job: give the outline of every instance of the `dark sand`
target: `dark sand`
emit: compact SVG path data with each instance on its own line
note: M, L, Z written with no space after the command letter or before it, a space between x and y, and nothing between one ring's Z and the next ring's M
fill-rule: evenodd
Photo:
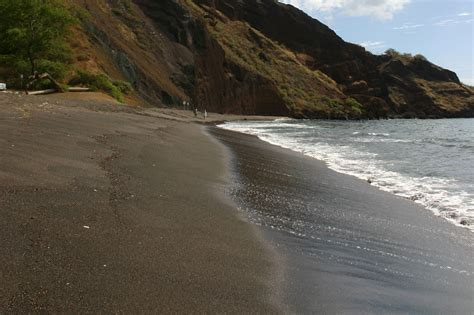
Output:
M331 171L324 163L297 153L268 144L252 136L212 128L211 132L231 150L235 187L233 197L246 210L252 221L261 226L264 233L286 260L284 302L296 313L340 313L357 314L361 313L442 314L474 314L474 233L451 224L412 202L381 191L359 179Z
M0 313L177 313L269 313L287 309L300 313L473 313L474 234L450 224L411 202L382 192L362 181L331 171L321 162L265 143L255 138L210 127L208 131L226 145L221 147L201 126L187 123L197 121L189 111L147 109L122 106L107 98L91 94L79 101L69 95L30 97L0 94L0 264ZM261 230L280 255L276 256L253 226L239 216L237 205L247 211L251 221L261 226ZM207 122L244 117L211 115ZM280 291L280 260L284 262L283 295ZM238 205L226 199L225 192L230 189ZM229 165L234 185L229 185Z
M203 132L203 126L155 118L163 113L159 111L135 109L118 105L109 100L75 101L60 97L22 97L0 93L0 313L180 313L226 312L237 313L274 312L277 280L272 280L276 265L270 250L265 246L252 226L239 217L234 205L222 196L227 186L226 151Z

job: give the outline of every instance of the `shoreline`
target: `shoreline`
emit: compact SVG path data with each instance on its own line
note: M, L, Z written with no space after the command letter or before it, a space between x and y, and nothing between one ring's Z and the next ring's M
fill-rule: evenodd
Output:
M233 171L237 188L233 193L233 198L246 210L250 220L262 230L267 238L286 260L285 272L286 278L284 303L297 313L329 312L374 313L388 312L417 313L467 313L474 311L474 305L470 297L474 294L472 283L474 275L473 250L473 237L471 232L457 227L428 213L424 208L408 200L380 190L357 178L330 170L325 163L293 151L269 144L256 137L215 127L211 132L230 149L233 155Z
M2 269L0 276L0 312L44 312L193 312L276 313L280 308L274 296L280 284L272 278L277 262L252 226L240 216L236 207L223 194L228 185L226 155L222 148L203 132L203 126L169 119L161 119L127 106L118 106L115 102L70 100L53 97L20 97L12 95L0 95L0 142L4 149L0 155L0 202L2 251L0 258Z
M431 215L446 221L459 228L474 232L474 227L473 223L469 221L470 218L461 214L448 214L444 213L438 208L431 206L429 200L420 200L417 196L418 194L413 193L413 195L407 196L407 191L399 190L392 188L392 185L383 185L378 182L376 177L370 177L362 176L362 173L352 170L348 171L347 169L341 170L340 164L335 164L329 159L324 159L309 153L291 147L291 145L285 145L276 141L265 140L258 135L244 132L230 128L220 127L225 125L225 123L216 125L216 127L245 135L254 137L266 143L297 153L322 162L330 169L338 173L348 176L354 177L368 183L374 187L381 191L390 193L394 196L399 197L405 200L408 200L428 211ZM414 191L423 194L423 191Z
M290 307L284 300L284 293L286 280L285 278L284 269L287 262L284 256L275 248L273 243L269 241L265 233L259 226L252 223L249 219L248 213L241 206L233 197L232 193L236 188L235 174L234 169L235 157L231 151L230 147L225 144L216 137L213 133L212 128L217 128L215 124L210 125L204 124L201 128L202 132L222 150L224 157L223 159L225 167L225 185L215 188L218 189L214 193L219 200L222 200L233 207L234 215L247 224L256 239L262 247L264 255L269 258L271 267L266 269L269 269L267 280L268 288L272 288L268 292L269 299L276 308L274 313L289 313Z
M328 313L440 313L473 311L473 235L455 232L458 228L431 218L412 202L382 191L358 179L331 170L322 162L262 141L256 137L217 128L193 119L192 112L124 107L108 100L85 101L51 97L0 96L0 142L6 149L0 156L0 201L2 252L0 261L4 266L0 275L0 311L17 312L152 312L159 310L165 312ZM212 125L226 118L226 114L206 121ZM246 118L242 116L228 116L229 120Z

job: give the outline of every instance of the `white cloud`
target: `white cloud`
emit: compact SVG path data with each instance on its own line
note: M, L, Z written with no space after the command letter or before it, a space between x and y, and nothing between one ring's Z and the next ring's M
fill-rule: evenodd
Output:
M473 20L474 19L464 20L446 19L445 20L441 20L433 25L443 27L455 24L467 23L471 23Z
M405 23L401 26L392 28L395 30L404 30L413 29L417 28L422 27L425 25L423 24L406 23Z
M474 86L474 78L460 78L460 81L464 83L465 84L472 86Z
M466 16L471 16L472 14L468 12L462 12L464 13L460 13L457 15L461 17Z
M330 11L337 10L342 12L347 15L356 16L372 16L383 20L388 19L392 19L395 13L402 10L411 0L280 0L281 2L291 4L301 9L309 12L314 10L319 11Z
M367 42L360 43L360 45L366 48L371 47L383 45L385 43L382 41L365 41Z
M380 53L384 51L387 46L384 41L370 41L371 40L358 44L361 46L370 51L374 53Z

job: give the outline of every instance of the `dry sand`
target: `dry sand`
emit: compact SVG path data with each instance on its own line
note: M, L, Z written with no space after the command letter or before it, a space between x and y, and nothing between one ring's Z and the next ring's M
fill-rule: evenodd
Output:
M204 133L202 126L176 121L193 119L190 112L132 108L120 105L107 98L90 99L81 101L62 96L27 97L1 93L0 98L0 262L0 313L12 312L93 313L222 312L241 313L278 311L272 300L277 283L271 279L277 267L271 254L254 229L238 215L235 205L225 199L223 192L228 184L225 150ZM211 113L211 120L234 119L230 117L214 117Z

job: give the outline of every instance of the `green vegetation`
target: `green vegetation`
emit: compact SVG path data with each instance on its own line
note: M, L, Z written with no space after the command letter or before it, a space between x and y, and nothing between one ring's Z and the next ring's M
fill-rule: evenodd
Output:
M363 116L363 106L353 99L346 97L339 88L336 82L321 71L313 71L299 61L295 53L288 49L283 45L269 39L246 23L229 20L203 5L199 6L191 0L186 0L186 2L196 15L203 17L203 21L210 32L224 50L227 60L245 70L233 74L237 80L245 80L246 75L245 71L262 77L273 83L281 97L294 117L346 118Z
M416 60L428 61L428 59L424 56L421 54L416 54L413 58Z
M125 9L129 11L132 9L132 1L130 0L120 0L120 2Z
M328 95L337 100L344 97L334 81L320 71L312 71L298 61L294 54L283 46L267 38L262 34L245 23L234 21L228 21L224 22L219 19L214 19L208 15L206 17L209 21L209 29L224 49L227 57L232 61L248 71L259 75L273 82L277 88L279 93L292 112L304 116L304 113L322 113L335 110L322 95ZM339 103L343 103L342 99Z
M137 17L132 14L132 1L130 0L118 0L114 6L115 7L111 8L111 12L118 17L122 17L127 19L131 21L136 21Z
M401 54L401 53L394 49L390 48L391 49L387 49L384 53L386 55L394 57L396 56L400 56Z
M224 50L228 63L237 65L243 70L231 74L238 80L245 80L247 76L246 71L264 78L273 83L282 99L288 107L294 117L314 117L343 119L348 118L362 117L364 113L364 107L353 98L347 98L339 88L338 84L331 78L320 71L313 71L300 61L294 53L283 45L270 39L244 22L230 20L204 5L198 5L192 0L185 0L189 8L198 16L203 17L202 20L211 34L219 43Z
M363 106L356 100L352 98L347 98L345 101L346 106L351 110L359 115L363 113Z
M118 80L112 81L107 75L103 74L93 74L85 71L79 70L73 78L69 82L70 85L80 85L91 88L93 90L97 91L99 90L105 92L113 97L120 102L124 102L124 94L128 94L132 91L132 87L130 83L123 81Z
M427 58L424 56L420 54L416 54L414 57L412 54L408 53L401 53L394 49L389 49L385 51L385 55L387 55L393 58L396 58L401 60L404 61L420 60L427 61Z
M348 98L342 102L340 100L328 98L327 96L322 98L324 104L330 109L329 113L329 118L337 118L339 119L353 117L359 117L363 114L364 110L362 105L356 100L352 98Z
M10 77L19 78L20 74L27 76L36 73L47 72L56 79L62 79L68 73L68 66L72 61L72 53L67 43L66 38L69 32L69 26L76 22L63 2L59 0L0 0L0 65L3 75ZM13 84L18 85L18 78Z

